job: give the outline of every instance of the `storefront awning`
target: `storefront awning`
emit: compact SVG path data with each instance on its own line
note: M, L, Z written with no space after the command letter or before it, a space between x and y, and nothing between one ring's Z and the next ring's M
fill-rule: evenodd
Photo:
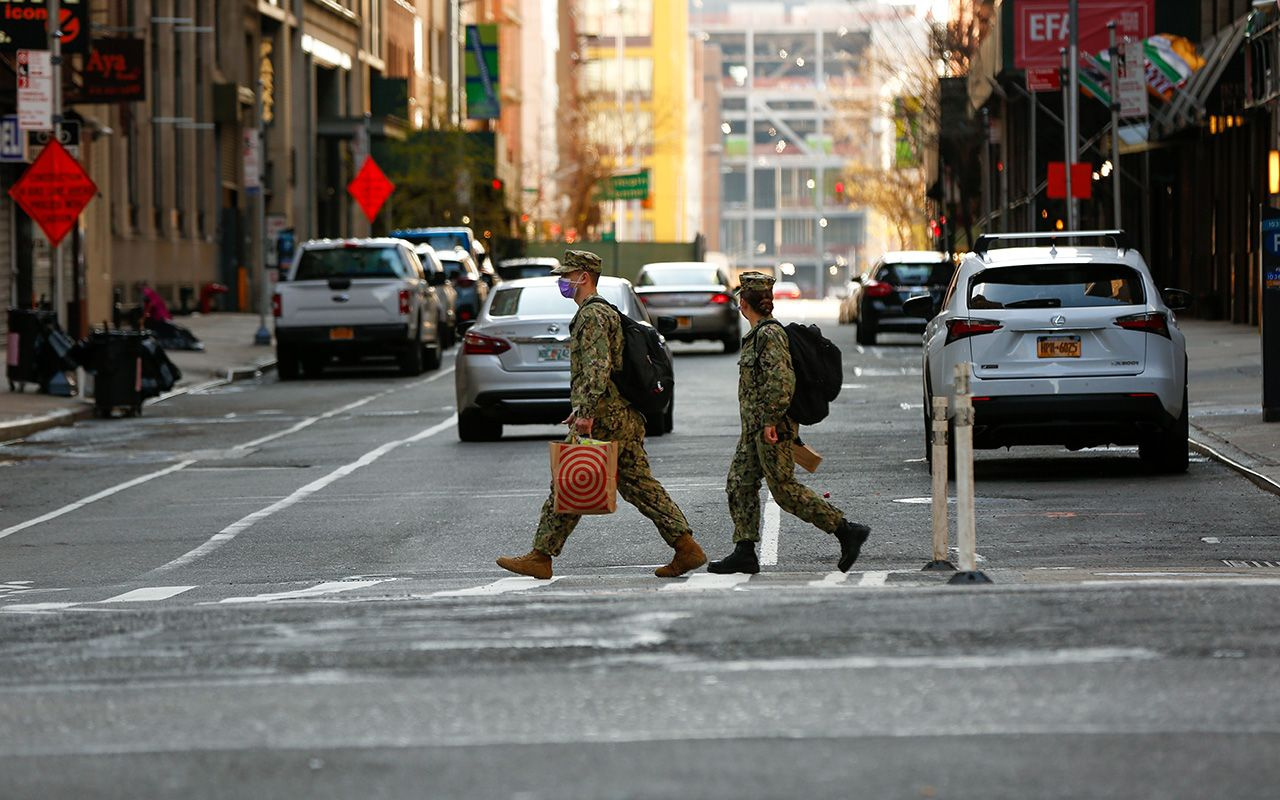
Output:
M1153 109L1152 140L1165 138L1199 122L1204 116L1208 98L1221 79L1228 65L1244 43L1250 15L1245 15L1201 44L1200 53L1205 62L1203 67L1192 74L1183 88L1176 91L1169 103L1158 109Z

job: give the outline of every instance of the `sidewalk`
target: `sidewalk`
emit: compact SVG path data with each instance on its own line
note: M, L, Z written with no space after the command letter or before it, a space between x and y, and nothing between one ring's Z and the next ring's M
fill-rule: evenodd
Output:
M254 337L259 328L259 318L256 314L215 313L175 317L175 322L192 330L205 346L205 351L165 351L182 372L183 377L169 394L179 393L214 380L231 381L252 377L261 371L273 369L275 364L275 348L253 345ZM10 392L6 381L0 384L0 442L16 439L46 428L70 424L93 416L92 399L82 397L64 398L40 394L34 385L27 385L25 392ZM0 363L4 363L5 341L0 338Z
M1261 340L1258 330L1249 326L1181 319L1179 323L1187 338L1189 366L1188 389L1190 406L1191 438L1197 450L1236 469L1263 488L1280 494L1280 423L1263 423L1261 410L1262 392Z

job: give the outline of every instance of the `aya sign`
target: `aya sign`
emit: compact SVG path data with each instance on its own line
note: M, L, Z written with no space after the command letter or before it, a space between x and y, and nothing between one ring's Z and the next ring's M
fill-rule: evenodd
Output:
M1019 0L1015 9L1015 41L1014 64L1015 68L1061 66L1060 50L1070 44L1069 5L1068 0ZM1109 47L1107 23L1114 20L1117 25L1117 38L1144 39L1153 34L1154 14L1154 0L1078 0L1079 30L1079 49L1081 53L1103 51Z

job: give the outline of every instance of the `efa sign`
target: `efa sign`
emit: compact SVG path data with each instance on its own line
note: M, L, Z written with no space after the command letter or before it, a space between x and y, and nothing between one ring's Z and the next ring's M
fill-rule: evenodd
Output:
M1015 9L1015 41L1014 68L1061 66L1060 50L1070 45L1069 0L1018 0ZM1117 40L1122 41L1126 36L1142 40L1154 33L1154 0L1078 0L1079 28L1079 49L1081 53L1105 51L1109 45L1107 23L1114 20L1117 24Z

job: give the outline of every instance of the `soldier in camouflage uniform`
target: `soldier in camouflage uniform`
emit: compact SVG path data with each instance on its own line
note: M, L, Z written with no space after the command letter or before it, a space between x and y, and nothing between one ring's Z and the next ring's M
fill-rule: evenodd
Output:
M796 386L787 332L772 316L772 276L750 271L740 277L739 308L753 327L744 338L739 361L739 394L741 434L729 471L726 488L734 528L735 549L729 556L708 566L708 571L718 573L756 573L760 570L754 544L759 540L760 518L759 488L763 477L774 499L782 509L834 535L842 546L838 569L848 572L869 534L869 527L845 521L843 512L795 480L793 446L799 426L786 415Z
M658 577L677 577L706 563L706 555L694 539L685 516L660 483L652 476L643 444L645 418L622 397L610 376L622 366L623 337L619 313L595 291L601 267L601 258L587 251L567 250L561 265L552 271L559 276L562 293L573 298L580 308L570 325L570 372L572 412L565 421L576 434L613 442L618 451L618 489L622 497L655 523L661 536L676 552L671 563L654 570ZM582 517L554 512L554 495L543 506L531 552L522 557L500 557L496 563L510 571L547 580L552 576L552 557L559 555L568 537Z

